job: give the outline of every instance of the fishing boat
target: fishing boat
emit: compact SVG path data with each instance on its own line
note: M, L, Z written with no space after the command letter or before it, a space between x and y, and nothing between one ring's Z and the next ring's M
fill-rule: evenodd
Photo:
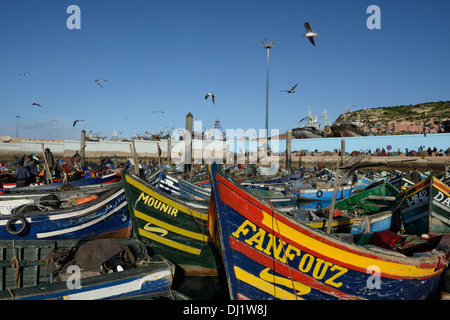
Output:
M216 221L216 229L219 235L225 269L231 298L259 300L270 299L322 299L422 299L434 297L439 293L439 284L441 276L445 273L449 247L449 239L442 235L433 237L434 249L438 243L440 249L413 256L380 247L385 236L391 236L390 232L373 233L371 245L358 245L344 241L333 235L322 232L298 222L270 207L253 196L237 183L218 170L214 163L211 168L212 193L215 211L211 211L210 221Z
M122 299L145 295L165 293L171 287L175 270L174 264L161 256L150 257L147 253L147 249L145 245L131 238L126 239L76 240L26 240L0 241L0 248L3 253L0 260L0 268L2 276L0 280L0 300L81 300Z
M210 188L202 187L189 182L182 179L179 179L167 173L161 169L156 171L148 176L147 180L151 185L168 193L176 197L181 197L185 199L189 199L199 201L209 201L211 192Z
M75 188L67 185L53 191L48 191L44 190L40 191L28 191L18 192L10 191L0 195L0 214L10 214L16 208L26 204L30 205L31 204L38 205L42 202L48 203L50 201L61 202L65 202L80 198L88 197L89 196L103 193L105 191L118 186L122 183L118 182L109 184L90 185L83 188Z
M123 172L123 181L129 210L132 217L133 231L135 237L149 246L153 253L163 255L181 268L186 274L199 275L217 275L220 267L220 257L211 240L208 230L208 210L209 204L188 202L157 189L132 172Z
M395 201L399 191L388 182L384 182L367 190L352 195L335 203L334 209L345 213L354 217L353 225L350 232L356 234L361 234L365 232L374 232L378 231L389 230L391 226L393 210L396 205Z
M131 237L131 221L127 205L124 188L121 185L97 195L92 195L75 201L74 205L62 204L58 207L54 208L50 205L47 207L39 206L30 208L25 204L22 210L17 209L18 214L10 215L0 215L0 240L10 240L15 239L32 240L39 239L43 240L72 239L115 238Z
M334 187L314 188L294 188L288 187L282 192L286 195L292 195L290 194L296 195L298 200L304 200L317 201L321 200L324 201L331 200L333 197ZM336 188L337 192L336 195L336 199L343 199L349 196L354 193L355 189L355 185L343 185Z
M432 175L419 182L397 195L396 199L398 206L398 211L404 228L406 233L420 235L430 233L450 233L450 187Z
M109 184L119 182L121 178L120 173L116 172L112 172L107 174L95 177L86 177L82 179L78 180L74 180L66 182L56 182L47 184L22 187L16 187L9 189L11 193L12 192L43 192L56 190L62 187L67 184L75 188L83 188L92 186Z

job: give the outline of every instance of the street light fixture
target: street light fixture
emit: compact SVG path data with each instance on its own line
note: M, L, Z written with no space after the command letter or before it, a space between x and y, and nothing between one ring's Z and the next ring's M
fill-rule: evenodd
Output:
M18 134L19 128L18 130L19 126L19 120L20 116L18 115L16 116L17 120L16 133L16 138L18 138Z
M268 114L269 104L268 100L269 90L269 50L273 47L276 42L276 40L269 40L265 39L261 44L266 50L267 48L267 73L266 92L266 118L265 123L266 137L268 140Z

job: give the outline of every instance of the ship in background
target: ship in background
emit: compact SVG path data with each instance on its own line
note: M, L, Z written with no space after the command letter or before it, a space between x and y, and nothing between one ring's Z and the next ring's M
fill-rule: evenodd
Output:
M308 121L307 125L301 126L298 125L294 128L292 130L293 137L296 139L301 139L322 138L327 136L330 134L329 127L330 122L327 116L326 111L324 111L324 126L322 129L320 124L317 120L317 115L315 120L313 118L310 111L307 117L305 117L298 122L299 124L306 120Z
M355 121L353 118L353 113L348 106L345 113L339 118L343 118L340 120L338 119L330 128L332 132L332 137L353 137L366 136L368 135L367 130L367 112L365 112L365 123L361 123L360 121Z

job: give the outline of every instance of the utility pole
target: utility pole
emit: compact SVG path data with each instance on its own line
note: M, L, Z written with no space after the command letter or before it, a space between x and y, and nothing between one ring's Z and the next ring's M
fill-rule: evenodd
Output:
M16 138L18 138L19 126L19 120L20 116L18 115L15 117L17 118L16 133Z
M268 99L269 93L269 49L271 49L276 42L276 40L273 40L273 41L265 39L262 43L261 46L262 44L266 50L267 48L267 73L266 92L266 114L265 125L266 135L267 141L269 137L268 128L268 121L269 103Z

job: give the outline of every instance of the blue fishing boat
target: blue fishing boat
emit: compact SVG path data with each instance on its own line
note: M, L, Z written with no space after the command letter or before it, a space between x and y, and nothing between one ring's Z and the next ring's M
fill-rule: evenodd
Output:
M131 236L131 221L123 186L118 186L98 195L92 195L82 199L72 206L62 206L56 209L39 207L32 207L31 211L27 211L25 206L21 214L7 215L0 215L0 240L4 240L21 239L25 240L44 239L54 240L59 239L83 239L106 238L122 238Z
M299 222L261 202L233 180L217 170L217 166L213 164L211 168L211 176L214 211L210 210L210 233L218 232L231 299L251 300L282 299L302 300L307 299L323 300L328 299L355 299L359 300L372 299L384 300L405 299L426 299L438 296L441 276L445 273L450 243L448 236L442 235L435 235L426 240L418 240L421 245L405 248L402 244L409 243L408 239L387 231L372 234L367 244L361 245L348 242Z
M0 260L0 268L2 276L0 280L0 300L88 300L119 299L165 294L171 287L176 266L168 260L161 256L149 257L146 246L132 238L128 239L101 239L88 241L80 240L32 240L0 241L0 247L3 253ZM14 261L13 265L10 260Z
M298 200L323 201L332 200L335 187L317 188L303 188L305 189L287 187L283 192L286 195L296 195ZM344 186L340 186L335 189L337 189L336 198L337 200L346 198L355 192L355 185L346 185Z

